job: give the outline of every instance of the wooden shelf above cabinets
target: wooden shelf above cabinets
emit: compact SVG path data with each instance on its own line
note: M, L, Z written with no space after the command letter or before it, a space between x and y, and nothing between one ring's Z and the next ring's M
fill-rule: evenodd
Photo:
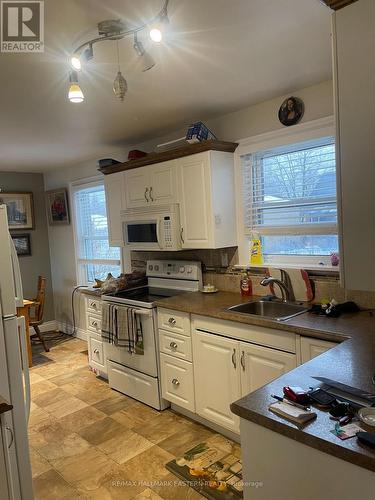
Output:
M322 0L322 2L326 4L329 7L334 10L338 10L343 8L358 1L359 0Z
M230 142L214 140L208 140L193 144L188 144L185 146L175 149L163 152L155 153L151 153L142 158L100 168L99 170L105 175L111 174L132 169L179 158L211 150L234 153L239 144Z

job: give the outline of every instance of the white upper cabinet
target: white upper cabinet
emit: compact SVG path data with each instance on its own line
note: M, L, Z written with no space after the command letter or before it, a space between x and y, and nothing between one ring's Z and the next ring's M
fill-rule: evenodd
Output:
M375 103L374 95L375 83L375 69L373 58L375 51L375 33L374 29L375 7L375 0L362 0L334 13L335 36L334 37L336 106L337 104L338 161L341 189L341 226L342 234L341 245L342 275L346 289L375 291L375 280L371 271L374 259L375 237L375 226L373 222L375 174L375 152L374 129Z
M176 178L176 168L175 161L168 161L160 163L126 171L125 177L127 208L146 207L152 205L161 205L170 204L176 202L177 197Z
M162 205L174 203L177 201L177 189L176 180L177 176L176 163L175 161L168 161L149 166L150 178L150 189L149 196L153 204L162 204Z
M132 208L145 206L149 204L150 200L148 196L149 188L149 174L147 168L148 167L138 168L139 169L130 170L125 172L126 204L126 208Z
M121 211L125 208L125 196L124 173L122 172L104 176L104 181L106 200L107 218L108 222L109 242L110 246L124 246L121 219L120 215Z
M236 226L234 196L234 174L233 153L210 151L178 159L178 187L180 208L182 248L209 249L236 246Z
M237 246L234 183L234 164L233 153L217 151L206 151L177 159L107 175L105 177L111 246L124 245L120 216L120 211L125 209L154 207L160 205L178 204L180 215L180 232L182 248L191 249L212 249Z

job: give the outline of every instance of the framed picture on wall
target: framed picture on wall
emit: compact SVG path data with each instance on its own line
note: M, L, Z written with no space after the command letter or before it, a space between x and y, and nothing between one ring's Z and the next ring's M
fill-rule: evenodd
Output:
M31 254L31 250L30 235L28 234L12 234L11 236L16 249L17 255L20 256L30 256Z
M46 200L48 220L50 225L65 225L70 223L67 193L67 189L59 189L46 192Z
M10 230L23 229L21 230L30 229L34 229L34 221L33 198L32 193L0 192L0 204L4 204L7 206L8 224Z

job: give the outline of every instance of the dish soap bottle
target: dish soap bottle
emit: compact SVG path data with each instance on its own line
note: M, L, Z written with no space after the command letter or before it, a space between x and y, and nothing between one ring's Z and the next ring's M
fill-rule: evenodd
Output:
M254 232L252 236L251 242L250 253L250 264L255 265L262 265L263 263L262 252L261 241L259 235L259 234Z
M241 295L244 296L251 296L252 294L252 283L250 278L247 272L242 273L242 277L240 283L240 287Z

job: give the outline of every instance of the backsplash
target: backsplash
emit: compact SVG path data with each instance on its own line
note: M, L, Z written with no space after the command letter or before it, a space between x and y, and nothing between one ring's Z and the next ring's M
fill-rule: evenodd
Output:
M219 290L240 293L240 288L241 270L233 268L238 262L237 246L218 250L188 250L177 252L139 252L134 251L131 253L132 269L145 269L147 260L158 259L181 260L194 260L202 262L203 278L204 284L214 284ZM340 303L351 300L355 302L361 308L375 308L375 292L357 291L346 290L340 286L339 278L333 275L321 276L311 275L310 279L313 285L315 297L313 302L320 302L324 300L329 300L333 298ZM260 285L260 281L263 279L264 275L260 269L250 273L253 287L253 293L256 295L264 295L268 293L268 289Z

